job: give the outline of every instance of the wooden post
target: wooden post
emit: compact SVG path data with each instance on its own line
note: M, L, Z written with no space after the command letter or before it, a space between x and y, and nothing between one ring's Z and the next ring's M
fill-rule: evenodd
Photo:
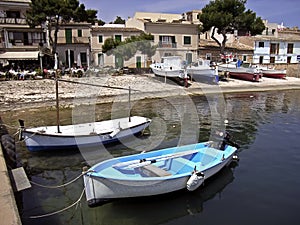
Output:
M128 100L129 114L129 122L131 122L131 88L129 85L129 96Z
M59 103L58 88L58 80L57 71L55 74L56 91L56 105L57 121L57 132L60 133L61 133L60 130L60 120L59 115L60 117L59 112Z

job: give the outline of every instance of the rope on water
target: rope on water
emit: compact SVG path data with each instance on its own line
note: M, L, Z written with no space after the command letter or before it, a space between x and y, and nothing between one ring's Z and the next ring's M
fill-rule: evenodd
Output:
M40 187L53 189L57 188L61 188L71 184L78 180L81 177L87 173L92 172L92 170L87 170L89 171L86 171L82 173L78 176L72 180L64 184L55 186L48 186L36 183L32 181L30 181L30 183Z
M32 216L28 217L31 219L35 219L51 216L65 211L71 208L76 205L78 205L78 204L81 200L85 191L85 188L84 188L80 196L77 201L76 201L72 204L60 210L58 210L54 212L41 215ZM76 208L77 210L77 207Z

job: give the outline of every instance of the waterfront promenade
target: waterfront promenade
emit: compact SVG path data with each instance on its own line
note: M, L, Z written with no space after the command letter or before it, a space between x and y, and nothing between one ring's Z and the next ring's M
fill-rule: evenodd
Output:
M186 95L202 95L210 92L227 93L257 91L271 91L300 89L300 78L292 77L287 77L285 80L268 78L263 77L260 82L252 82L234 79L229 79L226 81L220 81L218 85L212 85L194 82L190 82L189 87L181 86L169 80L165 82L164 78L158 78L151 74L146 74L142 75L132 75L110 76L79 78L62 77L63 80L115 87L128 88L129 86L133 89L132 94L132 100L139 100L149 98L162 98L171 96ZM55 87L55 80L45 79L43 80L7 81L0 82L0 111L15 110L28 108L49 107L55 106L55 100L56 96ZM61 107L72 107L74 99L85 98L93 98L97 97L96 104L112 102L116 100L116 97L124 96L125 100L129 92L124 90L100 87L94 87L66 82L59 81L59 98Z

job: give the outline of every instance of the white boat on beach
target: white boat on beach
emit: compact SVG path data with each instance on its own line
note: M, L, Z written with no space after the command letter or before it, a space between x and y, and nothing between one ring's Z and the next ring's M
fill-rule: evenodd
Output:
M194 62L187 66L187 68L186 68L188 76L190 76L191 80L193 80L197 82L202 82L212 84L217 84L219 79L218 80L218 75L216 70L217 69L210 66L210 61L208 60L198 59L198 60Z
M167 57L162 57L162 62L158 63L154 63L150 65L150 67L154 74L158 76L173 78L179 78L183 79L187 78L187 75L184 68L183 63L183 62L180 56L165 56Z
M151 120L147 118L138 116L133 116L129 117L97 122L71 125L59 126L59 132L57 126L45 126L30 128L24 127L24 121L20 123L21 128L20 139L25 141L27 149L30 151L34 151L72 149L76 148L97 146L100 144L109 144L142 132L150 124Z
M109 159L99 163L84 171L83 175L86 197L89 206L91 207L103 204L114 199L150 196L163 194L185 189L192 191L202 185L204 181L218 172L235 158L237 148L227 144L222 145L223 148L214 147L214 142L204 142L200 143L169 148L137 154Z

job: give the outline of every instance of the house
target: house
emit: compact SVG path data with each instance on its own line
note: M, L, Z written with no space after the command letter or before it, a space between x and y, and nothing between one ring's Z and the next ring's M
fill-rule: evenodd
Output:
M82 22L81 23L72 21L66 24L61 24L57 36L57 46L56 51L58 54L59 67L64 66L67 68L76 67L89 67L91 59L90 58L90 33L91 25L90 23Z
M294 29L286 28L282 25L275 24L271 23L271 24L266 23L266 29L263 34L255 37L254 43L254 47L253 64L293 64L298 63L297 56L300 55L300 32L298 29Z
M135 27L142 30L146 33L152 34L154 36L154 40L153 44L157 46L156 53L152 58L152 61L160 61L163 56L167 56L174 55L180 56L189 63L197 59L198 58L198 54L199 32L198 25L193 23L193 21L188 21L187 18L187 14L174 14L160 13L140 12L136 12L133 18L129 18L126 22L126 27ZM190 16L189 18L193 20L194 17ZM191 11L189 15L194 15Z
M105 42L108 38L112 38L118 41L124 41L128 38L135 36L139 36L143 31L139 29L135 28L129 28L124 25L118 24L108 24L103 26L99 26L97 24L91 27L91 55L94 66L100 66L98 67L108 66L116 68L129 67L142 67L141 61L143 56L141 54L137 53L134 58L128 60L124 60L122 56L119 56L110 52L104 53L102 48Z
M2 67L9 67L13 66L15 67L19 66L19 69L36 68L41 67L49 61L49 57L47 57L47 44L46 37L45 33L41 27L34 28L30 28L27 24L25 17L26 10L28 10L29 6L30 0L7 0L3 1L0 1L0 63Z

